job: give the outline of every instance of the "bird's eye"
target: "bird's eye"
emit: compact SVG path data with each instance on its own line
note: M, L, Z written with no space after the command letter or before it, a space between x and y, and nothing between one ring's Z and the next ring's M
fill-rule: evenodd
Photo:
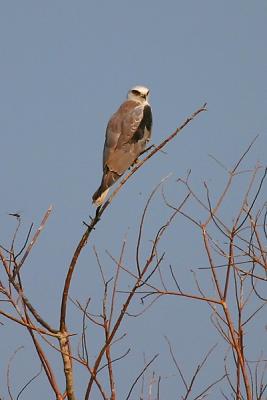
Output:
M140 94L141 93L137 90L134 89L130 92L132 92L132 94L139 96Z

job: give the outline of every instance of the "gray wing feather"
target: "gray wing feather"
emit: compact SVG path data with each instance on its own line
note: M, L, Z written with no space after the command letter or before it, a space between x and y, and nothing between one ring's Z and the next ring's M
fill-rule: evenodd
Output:
M131 100L124 102L115 114L111 118L108 124L106 132L106 136L103 154L103 174L102 181L100 186L93 196L93 201L98 205L105 201L100 197L105 194L106 190L116 182L120 177L136 160L140 154L145 148L147 143L150 139L152 127L152 115L150 106L147 104L142 105Z
M119 109L111 118L108 124L106 132L106 138L103 155L103 166L104 172L108 167L108 170L112 171L119 175L121 175L133 164L145 147L151 135L152 118L150 105L141 105L133 101L125 101Z
M126 101L112 117L109 122L106 133L106 139L104 147L103 160L103 168L109 167L107 168L113 171L120 175L124 173L127 168L129 168L138 156L140 154L138 148L133 144L132 139L143 117L143 112L144 108L143 105L138 105L134 102L130 101Z

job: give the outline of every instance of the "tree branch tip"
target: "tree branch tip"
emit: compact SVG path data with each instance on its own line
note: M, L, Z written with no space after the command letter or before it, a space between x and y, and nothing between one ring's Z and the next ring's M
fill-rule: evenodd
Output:
M78 333L68 333L67 337L68 336L69 337L73 337L78 335Z
M106 281L105 285L108 286L108 285L113 279L113 277L112 277L107 281Z
M21 214L17 212L15 213L8 213L8 215L16 218L19 220L21 218Z

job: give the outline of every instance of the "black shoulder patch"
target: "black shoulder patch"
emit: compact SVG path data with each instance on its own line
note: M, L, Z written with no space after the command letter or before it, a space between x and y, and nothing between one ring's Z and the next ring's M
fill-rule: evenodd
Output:
M137 129L132 138L131 142L136 142L142 139L144 135L145 128L149 131L151 131L152 127L152 114L151 107L148 105L147 104L144 108L143 113L143 117Z
M147 128L150 132L152 128L152 114L151 107L148 105L147 104L144 108L144 112L142 122L141 120L141 124L144 120L145 126Z

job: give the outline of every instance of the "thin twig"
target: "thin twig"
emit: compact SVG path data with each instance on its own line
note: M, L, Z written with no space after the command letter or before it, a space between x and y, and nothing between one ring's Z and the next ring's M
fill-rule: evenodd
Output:
M165 340L167 341L169 348L170 353L173 361L177 369L183 383L187 391L188 391L189 388L184 376L180 367L175 357L174 353L172 349L172 346L167 336L165 336Z
M17 353L25 347L23 346L19 346L13 353L9 359L7 369L6 379L7 381L7 387L9 395L11 400L14 400L11 391L10 373L11 366L14 359Z
M50 206L46 212L43 218L39 227L35 233L24 254L17 267L17 268L14 269L13 275L13 279L15 279L16 276L32 249L32 248L36 242L47 221L52 210L52 206Z
M129 399L134 388L138 381L142 376L147 369L155 360L159 355L160 354L156 354L145 366L143 369L134 381L131 387L125 400L127 400Z
M18 400L20 396L27 387L37 378L41 375L43 367L42 368L42 364L40 370L40 371L33 376L22 388L18 394L16 400Z

